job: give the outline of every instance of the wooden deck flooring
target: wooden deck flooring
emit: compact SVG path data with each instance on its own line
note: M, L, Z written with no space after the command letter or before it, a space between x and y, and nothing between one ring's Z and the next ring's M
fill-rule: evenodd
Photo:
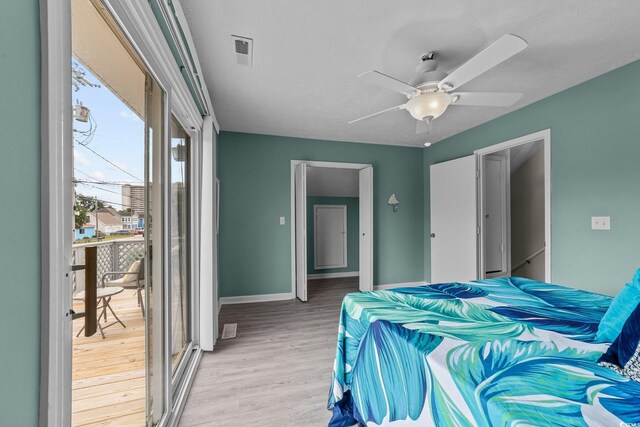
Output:
M106 329L104 340L98 331L93 337L75 336L83 325L83 319L74 320L73 357L72 411L72 426L145 426L145 325L133 291L126 290L113 297L111 304L117 314L127 327L124 329L119 323ZM84 311L82 302L74 301L74 311L79 312ZM113 316L108 316L109 322L113 321Z
M204 354L179 426L255 426L276 427L299 426L326 426L331 415L326 406L335 353L341 302L345 294L358 291L358 278L313 280L309 282L309 300L306 304L297 300L223 306L220 315L220 328L226 323L238 323L237 338L218 341L213 352Z

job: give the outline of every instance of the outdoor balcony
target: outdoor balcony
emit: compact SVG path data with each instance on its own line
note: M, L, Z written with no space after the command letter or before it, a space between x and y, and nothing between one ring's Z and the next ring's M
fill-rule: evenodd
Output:
M84 331L77 336L84 324L82 319L75 320L73 326L73 373L72 396L72 425L77 426L93 425L132 426L145 426L145 324L135 291L131 289L126 289L113 297L109 303L126 328L118 323L104 329L105 339L101 336L100 331L90 337L84 337ZM73 250L74 264L84 264L84 248L88 246L98 246L98 285L105 271L126 271L130 265L144 255L144 238L74 245ZM84 272L80 271L73 274L74 295L84 289ZM82 300L74 300L73 307L75 312L84 312L84 304ZM107 321L99 320L103 325L114 322L114 318L109 311Z

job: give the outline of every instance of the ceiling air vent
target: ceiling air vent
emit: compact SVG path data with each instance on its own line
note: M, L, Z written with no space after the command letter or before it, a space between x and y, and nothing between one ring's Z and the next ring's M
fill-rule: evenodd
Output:
M237 64L250 67L252 66L253 39L236 35L232 35L236 56L236 60Z

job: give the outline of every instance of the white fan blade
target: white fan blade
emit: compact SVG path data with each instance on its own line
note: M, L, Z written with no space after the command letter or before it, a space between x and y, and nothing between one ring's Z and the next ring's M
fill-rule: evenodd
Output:
M468 82L520 52L528 46L525 40L515 35L504 35L499 39L462 65L439 83L439 88L449 91L457 88Z
M400 110L404 109L406 104L402 104L402 105L395 106L375 113L373 113L363 117L349 121L348 124L350 124L376 116L383 113L395 110Z
M363 73L357 76L358 78L390 90L401 93L407 96L418 94L419 90L405 83L394 78L374 70L371 70Z
M458 99L450 105L483 106L509 107L514 104L522 97L523 93L490 93L468 92L458 92L450 94L453 98L458 97Z

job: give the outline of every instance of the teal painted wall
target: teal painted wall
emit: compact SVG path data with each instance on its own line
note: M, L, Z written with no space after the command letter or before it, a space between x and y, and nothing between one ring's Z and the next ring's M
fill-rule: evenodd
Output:
M0 158L0 193L2 201L0 211L0 263L2 296L0 302L0 424L8 426L36 426L38 421L40 337L40 145L40 51L39 0L3 2L0 25L0 121L2 154Z
M640 62L635 62L438 143L424 151L425 197L425 237L430 233L429 165L472 154L473 150L546 129L551 128L552 196L552 282L612 295L630 280L636 268L640 266L640 175L638 167L640 160ZM591 231L591 216L602 216L611 215L611 231ZM430 241L425 238L425 278L430 278Z
M291 292L290 160L310 160L373 164L374 170L374 284L396 283L423 280L423 198L421 149L415 148L304 139L229 132L222 131L219 138L220 214L220 234L219 238L220 274L219 292L221 297ZM386 202L392 192L396 193L401 204L396 214ZM279 225L279 216L286 217L286 226Z
M347 272L357 272L359 267L359 197L311 197L310 195L307 199L307 262L308 266L307 271L308 274L321 274ZM314 205L345 205L347 210L347 267L341 268L322 269L316 270L314 267L315 245L314 232Z

